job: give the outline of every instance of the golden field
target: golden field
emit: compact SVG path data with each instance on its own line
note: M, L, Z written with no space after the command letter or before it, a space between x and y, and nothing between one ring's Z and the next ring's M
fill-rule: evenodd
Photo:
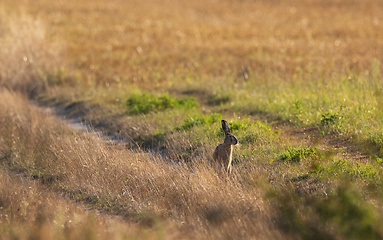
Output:
M2 0L0 7L0 239L291 239L381 239L382 202L383 142L383 1L319 0L255 1L201 0L95 1ZM219 124L221 118L227 119L240 144L234 149L232 177L223 176L211 167L212 153L223 137ZM95 129L128 142L126 146L115 144L92 132L76 132L51 112L66 118L84 121Z

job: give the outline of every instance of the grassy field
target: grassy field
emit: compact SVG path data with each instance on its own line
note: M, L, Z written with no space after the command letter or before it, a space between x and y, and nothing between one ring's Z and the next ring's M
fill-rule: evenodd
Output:
M346 0L228 1L144 1L21 1L2 0L0 7L0 239L75 239L377 239L383 239L383 182L381 178L383 171L383 0L359 1ZM220 119L226 119L240 143L234 150L232 176L224 176L211 166L213 150L224 138L220 125ZM91 132L76 132L50 113L53 108L57 115L83 120L99 131L125 141L127 146L108 142Z

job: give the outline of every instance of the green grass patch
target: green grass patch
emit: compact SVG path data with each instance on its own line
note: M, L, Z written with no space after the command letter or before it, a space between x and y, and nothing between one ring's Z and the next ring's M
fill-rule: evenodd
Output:
M342 117L336 114L327 113L323 114L322 115L321 124L324 125L334 125L338 119L342 119L340 118Z
M323 223L332 224L337 225L336 232L347 239L380 239L383 237L380 224L379 225L380 220L374 209L373 205L367 202L361 197L359 192L349 183L343 183L343 185L339 186L337 190L326 198L322 200L317 200L315 209L320 218Z
M175 131L179 131L183 130L185 131L190 129L194 127L195 126L199 126L209 124L218 123L221 121L222 117L222 115L218 113L214 113L210 115L205 117L206 116L198 116L200 117L195 116L193 117L189 116L189 118L183 121L185 122L181 124L181 125L174 128Z
M304 159L310 157L314 156L318 156L316 152L316 148L306 147L302 148L290 148L286 150L286 152L281 155L280 158L283 161L299 162Z
M159 112L164 111L168 109L191 109L199 107L199 103L192 97L180 98L176 98L165 94L161 96L157 96L153 94L141 93L143 94L131 94L126 102L126 105L128 114L146 114L150 112Z
M378 164L383 164L383 159L376 156L375 155L376 161Z
M219 90L215 92L215 93L208 96L207 103L212 106L215 106L227 103L228 102L231 100L230 95L226 94Z
M229 122L230 127L232 127L233 131L237 131L236 135L241 143L241 144L245 144L249 145L255 143L255 142L264 143L271 143L271 142L276 140L275 136L279 136L279 134L280 133L271 131L271 127L263 123L259 122L254 122L250 123L246 120L244 120L243 123L232 123L231 126Z
M350 74L347 76L339 76L321 81L305 74L301 76L297 75L295 81L291 82L281 82L277 84L264 85L260 84L255 85L247 84L233 99L233 105L227 108L245 114L272 114L274 119L282 119L301 127L310 126L315 126L321 129L324 134L331 133L346 135L356 134L361 136L365 142L371 136L373 136L373 141L378 143L382 139L379 134L383 128L383 122L379 120L383 118L383 101L381 76L379 74L374 78L362 75L358 76Z
M330 175L340 178L344 177L346 175L351 178L353 179L370 180L378 180L379 177L382 169L382 167L378 165L367 164L359 163L355 163L351 161L343 160L338 160L336 161L335 161L323 171L322 172L322 173L326 172ZM376 162L379 164L379 157Z
M380 157L383 157L383 132L373 132L375 133L371 133L369 137L369 140L373 146L371 147L375 148L375 150L376 154Z
M294 189L283 189L278 192L269 194L274 200L279 211L279 223L288 231L299 234L304 239L381 239L383 235L380 224L382 219L380 211L377 211L373 204L365 200L356 186L351 181L342 181L336 188L328 193L326 197L320 196L298 195Z

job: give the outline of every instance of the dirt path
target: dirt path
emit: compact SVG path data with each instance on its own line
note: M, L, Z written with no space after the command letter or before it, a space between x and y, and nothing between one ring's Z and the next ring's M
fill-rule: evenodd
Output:
M329 154L340 155L345 159L350 160L357 162L365 163L371 157L361 151L359 146L351 142L352 138L351 136L337 135L336 133L332 133L323 135L321 132L322 130L316 127L298 128L294 127L286 131L283 131L282 135L286 138L296 141L300 141L305 145L315 147L321 150L328 152Z

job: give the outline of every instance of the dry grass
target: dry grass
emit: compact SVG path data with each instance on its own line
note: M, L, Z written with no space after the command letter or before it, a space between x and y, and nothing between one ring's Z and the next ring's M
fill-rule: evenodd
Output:
M140 152L133 152L112 147L91 133L79 134L58 123L55 119L30 106L18 96L6 91L1 91L1 151L2 165L14 169L24 170L30 176L38 179L53 188L68 194L73 198L91 203L96 207L121 215L131 221L137 221L150 227L166 226L177 229L176 238L241 238L274 239L283 237L278 230L272 230L271 213L256 189L249 185L238 175L230 179L220 177L210 168L208 163L196 163L192 167L172 162L166 162L157 156L153 156Z
M60 68L65 67L66 63L62 62L61 56L63 47L62 42L58 41L53 42L46 39L46 29L45 24L42 19L37 19L32 17L24 11L8 12L4 6L0 6L1 36L0 34L1 53L2 57L0 61L0 81L2 86L11 89L23 92L30 97L34 97L46 91L49 86L56 84L63 80L60 74Z
M130 224L126 222L95 211L87 210L83 205L74 203L58 194L46 190L42 184L37 180L32 180L22 174L16 174L5 169L0 169L0 238L5 240L12 239L42 239L46 240L51 239L123 239L127 236L144 237L145 233L149 239L156 235L155 233L145 232L137 224Z
M62 41L66 43L66 57L58 60L66 67L69 61L77 73L77 77L80 82L91 86L119 83L122 88L133 85L152 90L159 87L171 87L184 82L211 81L218 77L236 78L246 73L251 75L251 81L264 82L266 78L274 82L290 80L303 71L310 71L316 78L323 79L339 74L371 74L370 70L373 59L377 59L382 62L382 44L383 8L381 0L374 0L367 3L358 1L313 1L307 2L298 0L280 1L242 1L238 2L194 1L151 1L147 2L123 1L79 1L54 2L40 0L31 4L26 2L21 5L30 13L43 21L48 32L47 39L54 42ZM15 7L12 2L4 1L6 7ZM45 47L43 52L57 48Z
M291 236L282 230L288 229L304 238L347 238L351 236L381 236L379 221L382 189L379 176L382 171L382 130L378 120L383 112L381 107L383 46L383 4L382 0L360 1L339 0L235 1L187 1L183 0L145 1L98 0L92 1L17 1L3 0L0 5L0 55L0 80L0 162L5 169L21 170L48 188L112 213L123 215L127 222L139 223L138 229L148 229L159 238L236 238L285 239ZM253 119L289 120L297 124L319 127L309 131L298 129L302 133L296 138L291 137L291 126L278 123L282 136L253 124L239 133L249 141L235 151L235 175L229 179L220 177L211 168L208 160L218 140L217 129L210 124L183 132L172 132L174 128L190 117L188 111L171 111L143 116L126 116L124 105L130 93L143 91L196 96L202 106L191 114L204 115L218 112L241 123L244 115L252 115ZM91 133L80 134L72 131L47 114L28 105L25 98L3 87L25 94L28 98L43 97L56 101L64 99L64 103L82 101L78 105L88 119L100 124L108 131L139 138L162 137L169 154L167 159L140 151L134 152L106 143ZM278 157L289 147L303 148L324 141L329 150L297 163L279 161ZM349 152L351 142L337 144L338 134L344 139L361 138L372 153L364 166L357 158L360 152ZM39 208L32 207L31 222L21 226L32 236ZM273 210L262 195L262 191L277 194ZM19 208L8 200L15 194L3 187L7 204L13 212ZM349 176L357 187L341 187L340 180ZM327 113L333 125L319 126L322 114ZM191 162L187 165L174 161L185 152ZM99 112L87 111L87 103L99 105ZM46 228L51 228L55 215L48 215ZM0 183L12 181L5 170ZM351 216L348 221L338 221L348 210ZM367 225L354 224L354 219L363 219ZM13 228L6 225L4 230L10 237ZM14 189L23 188L17 182ZM277 224L270 220L278 216ZM35 195L45 191L38 188ZM49 202L45 211L51 212ZM50 192L42 198L51 198ZM136 236L134 230L127 235ZM342 120L334 120L342 114Z

